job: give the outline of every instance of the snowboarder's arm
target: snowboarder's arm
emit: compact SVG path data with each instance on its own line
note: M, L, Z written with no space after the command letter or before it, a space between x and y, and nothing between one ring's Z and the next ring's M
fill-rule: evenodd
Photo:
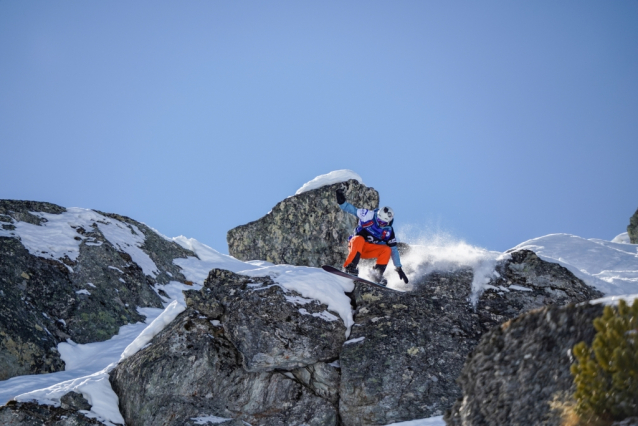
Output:
M400 261L400 257L398 249L396 245L392 246L391 247L391 257L393 262L395 266L400 268L402 266Z
M338 206L344 211L353 215L357 216L357 213L358 209L351 204L346 201Z

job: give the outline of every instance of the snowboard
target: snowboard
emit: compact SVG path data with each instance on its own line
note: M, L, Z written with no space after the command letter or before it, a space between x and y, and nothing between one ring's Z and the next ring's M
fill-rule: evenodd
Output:
M396 290L380 284L361 278L357 276L346 273L340 270L329 265L323 265L322 268L324 271L340 276L351 279L356 283L360 283L372 285L384 289L392 291L403 292L399 290Z

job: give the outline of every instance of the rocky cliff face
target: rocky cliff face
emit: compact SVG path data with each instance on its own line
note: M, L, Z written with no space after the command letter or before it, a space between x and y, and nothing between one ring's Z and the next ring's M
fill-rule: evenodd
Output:
M561 425L562 406L568 402L574 390L573 379L569 369L572 362L571 349L577 342L584 341L591 345L595 332L592 322L594 318L601 315L603 307L599 305L582 304L561 307L549 306L524 314L493 329L482 337L479 344L469 357L458 380L462 390L462 397L445 416L446 424L451 426L480 425Z
M414 283L413 290L405 293L358 285L352 294L355 324L347 342L343 322L323 305L281 288L270 277L252 278L221 270L212 270L202 291L186 291L188 308L179 319L155 338L150 346L119 365L111 376L113 387L119 397L122 413L130 425L181 424L189 418L206 415L240 419L255 425L287 424L346 425L380 425L443 414L462 394L456 381L466 359L486 331L532 307L544 304L586 300L598 294L558 265L547 264L530 252L519 252L500 264L501 276L480 298L476 309L470 304L472 269L433 273ZM556 292L553 287L562 287L563 294Z
M633 244L638 244L638 209L630 219L630 223L627 228L627 231L630 238L630 242Z
M230 255L242 260L265 260L277 264L305 265L318 267L325 264L340 267L347 256L347 239L356 225L356 218L342 211L336 203L335 192L340 183L326 186L287 198L279 203L265 216L251 223L234 228L228 232L227 237ZM379 196L376 190L367 187L354 180L343 183L347 187L346 194L347 200L358 208L376 209L379 204Z
M336 359L345 338L345 327L339 318L329 313L326 306L314 302L298 304L303 298L293 292L286 292L267 278L251 278L220 270L212 270L201 292L192 291L187 294L188 309L155 338L150 346L121 363L111 374L111 383L119 398L121 411L128 425L183 425L189 418L212 415L225 418L237 418L254 425L336 425L338 416L333 390L338 382L338 371L324 362Z
M106 340L115 335L123 324L145 320L135 307L162 307L162 302L151 286L167 283L171 280L184 280L179 268L171 262L176 257L195 256L192 252L164 239L146 226L129 218L87 210L73 213L62 207L48 203L6 200L0 200L0 219L2 226L0 239L0 381L19 375L51 372L61 370L64 366L56 349L57 344L68 339L81 343ZM116 232L132 235L139 241L143 241L137 249L151 260L156 269L148 275L127 251L122 238L117 239L110 234ZM68 251L62 256L53 256L54 246L63 246ZM53 238L48 244L53 248L47 249L46 238Z

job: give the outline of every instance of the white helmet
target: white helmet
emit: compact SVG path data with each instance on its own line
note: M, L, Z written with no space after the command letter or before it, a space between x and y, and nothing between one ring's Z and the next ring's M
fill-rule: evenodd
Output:
M377 214L377 218L380 226L387 226L391 223L394 218L394 214L393 210L389 207L385 206L385 207L380 208Z

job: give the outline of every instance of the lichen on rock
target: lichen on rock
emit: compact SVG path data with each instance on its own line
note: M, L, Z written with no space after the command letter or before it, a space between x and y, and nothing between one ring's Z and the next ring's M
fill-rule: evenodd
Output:
M348 236L353 232L357 222L355 217L342 211L336 202L335 191L340 185L345 185L347 201L359 208L375 209L379 204L379 196L376 190L367 187L354 180L346 182L325 186L290 197L280 202L265 216L253 222L231 229L227 235L229 254L241 260L264 260L277 264L287 264L319 267L323 265L341 266L346 256Z

